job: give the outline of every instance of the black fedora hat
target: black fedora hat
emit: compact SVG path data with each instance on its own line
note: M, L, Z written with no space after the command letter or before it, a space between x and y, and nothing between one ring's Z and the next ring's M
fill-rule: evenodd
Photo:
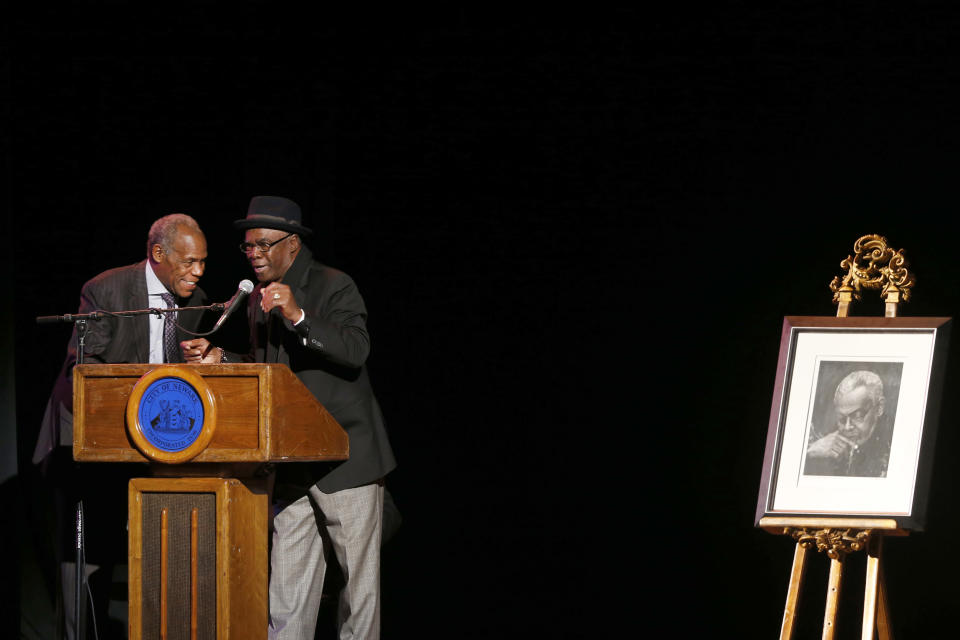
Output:
M239 230L244 230L254 228L264 228L280 230L298 234L305 237L312 235L312 230L301 225L301 209L295 202L286 198L274 196L255 196L251 199L248 209L247 216L243 219L234 221L234 227Z

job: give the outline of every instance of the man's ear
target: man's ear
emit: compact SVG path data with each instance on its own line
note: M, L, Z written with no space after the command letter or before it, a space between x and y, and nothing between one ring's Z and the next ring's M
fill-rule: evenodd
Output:
M159 263L164 255L164 251L160 244L154 244L151 249L151 257L153 261Z

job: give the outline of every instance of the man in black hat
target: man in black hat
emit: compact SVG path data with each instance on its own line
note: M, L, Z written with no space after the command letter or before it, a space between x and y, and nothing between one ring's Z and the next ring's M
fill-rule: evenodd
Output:
M295 495L274 517L271 555L270 600L270 638L310 640L314 637L329 549L335 553L345 580L338 607L339 638L378 638L380 622L380 549L383 530L384 478L396 465L381 412L364 366L370 347L365 304L353 280L347 274L316 261L302 239L312 232L301 224L300 206L285 198L259 195L251 200L246 218L233 223L246 234L240 248L250 262L259 283L251 295L248 310L251 350L245 357L227 353L201 338L182 343L186 361L211 363L238 360L286 364L344 428L350 439L350 459L341 463L321 464L300 496ZM277 487L293 484L283 477L288 465L279 465Z

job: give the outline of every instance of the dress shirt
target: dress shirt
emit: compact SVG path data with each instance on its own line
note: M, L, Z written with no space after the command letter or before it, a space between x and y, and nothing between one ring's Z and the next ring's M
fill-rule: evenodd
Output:
M151 314L149 318L149 363L164 363L163 329L164 318ZM166 304L160 295L168 292L154 272L148 260L145 266L145 271L149 308L166 308Z

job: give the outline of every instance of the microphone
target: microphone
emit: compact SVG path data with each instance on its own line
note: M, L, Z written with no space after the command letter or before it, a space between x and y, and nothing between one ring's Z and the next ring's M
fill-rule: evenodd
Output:
M254 287L253 283L249 279L244 279L239 283L237 291L225 306L226 308L210 333L216 331L235 310L239 307L242 300L253 291Z

